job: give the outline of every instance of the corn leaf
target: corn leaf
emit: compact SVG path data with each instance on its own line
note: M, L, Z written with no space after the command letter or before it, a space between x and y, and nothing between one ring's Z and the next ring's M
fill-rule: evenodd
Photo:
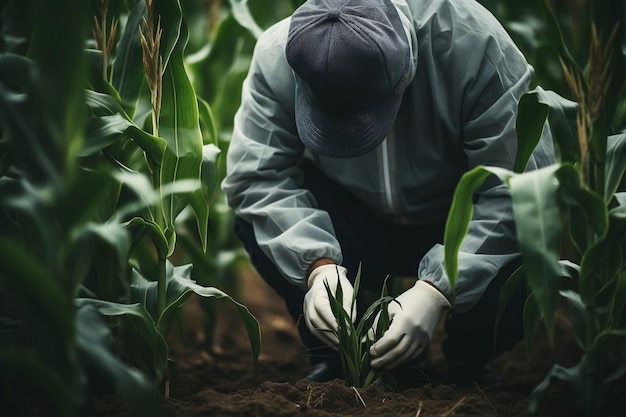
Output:
M50 152L51 159L60 172L73 165L76 151L80 148L84 135L85 118L84 97L84 87L87 82L87 57L83 49L88 31L89 9L87 3L81 0L68 0L60 2L53 2L38 0L33 5L35 19L32 27L35 28L29 47L29 56L37 63L37 68L35 81L37 86L37 98L45 112L40 113L46 115L45 122L46 127L38 138Z
M157 317L158 307L158 282L150 281L143 277L139 271L133 270L131 281L131 299L144 305L153 318L160 333L164 335L168 334L169 328L176 313L190 296L194 294L207 298L227 299L237 308L248 335L252 350L253 360L256 367L260 348L260 332L258 322L247 308L219 289L212 287L205 287L197 284L190 278L192 265L176 266L167 261L166 266L166 306L160 317Z
M557 197L558 181L555 180L555 173L561 169L558 164L515 176L509 181L518 241L527 271L528 282L534 293L534 297L548 329L548 336L552 341L554 318L558 295L558 283L560 275L560 240L561 236L559 203ZM572 167L566 166L562 169L566 171Z
M71 387L64 375L60 374L57 370L51 367L49 362L30 351L23 349L19 351L14 350L10 350L5 347L0 347L0 369L4 370L1 377L6 378L3 382L10 381L13 375L19 375L30 383L32 388L46 393L52 409L46 411L60 417L72 417L76 415L76 410L84 401L79 397L84 387ZM12 404L9 400L9 408Z
M583 186L578 171L572 166L568 165L564 165L554 174L558 180L560 193L565 203L571 207L575 206L580 209L580 213L584 215L584 221L572 225L573 229L580 228L584 230L581 233L586 230L587 225L591 226L597 237L601 239L606 235L608 228L608 215L607 208L602 197Z
M71 271L70 275L74 280L75 294L79 285L90 278L89 273L100 274L93 284L100 290L98 296L104 300L113 295L113 281L115 277L123 277L126 269L130 247L130 237L128 231L123 225L114 223L87 223L76 228L73 239L72 250L73 256L70 261ZM106 265L105 271L101 271L97 266L95 271L89 269L93 265L99 265L98 261L105 259L102 263Z
M600 334L596 340L596 345L593 352L598 356L598 360L602 361L606 356L606 351L613 351L619 355L619 361L616 367L611 370L610 374L605 377L599 390L605 390L611 388L611 384L619 380L626 372L626 328L622 328L607 330Z
M2 273L0 277L0 284L6 289L7 293L19 294L29 305L38 306L38 310L45 315L47 324L57 333L57 337L61 340L67 337L71 332L72 315L67 302L68 298L64 292L60 284L51 271L44 266L33 254L19 244L4 237L0 237L0 269Z
M198 95L207 100L214 113L216 125L220 131L227 127L232 126L235 112L240 105L242 81L248 71L253 48L256 40L247 30L237 23L232 14L228 14L220 23L212 43L205 49L204 53L188 59L188 67L194 78L194 86Z
M516 122L516 128L518 139L518 148L514 167L514 171L518 173L524 171L530 157L540 140L549 111L549 107L538 101L538 91L525 93L519 101L518 112L518 116Z
M603 102L603 113L606 115L601 122L608 128L612 118L617 112L617 108L623 104L623 91L626 84L626 60L624 48L625 25L624 20L626 14L624 10L624 4L623 0L607 0L600 2L591 2L591 19L594 23L598 31L599 43L605 50L607 61L610 65L610 74L606 80L596 80L596 82L601 81L607 81L607 86ZM611 42L610 37L615 28L615 35Z
M381 293L381 297L368 307L355 328L350 315L344 308L342 304L343 296L343 289L338 281L334 295L326 281L324 283L332 311L337 323L338 348L341 362L343 379L348 384L355 387L365 388L384 373L375 369L371 368L369 349L373 341L369 338L368 333L374 324L374 321L378 318L374 339L377 340L389 326L389 319L387 305L395 299L387 295L386 279ZM354 290L351 309L354 310L358 291L360 287L361 268L360 264L353 286Z
M461 179L457 185L446 224L444 235L444 264L450 286L453 292L455 287L458 273L458 253L462 243L469 229L469 224L473 214L473 197L474 193L483 183L489 176L493 174L499 177L502 182L506 183L513 173L502 168L479 166L466 173Z
M255 39L258 39L263 32L263 30L259 27L251 13L248 7L248 0L229 0L233 14L238 23L249 31L253 35Z
M550 392L550 388L554 380L561 380L571 385L575 390L575 394L577 398L584 398L584 382L583 378L584 360L569 368L559 365L554 365L548 373L544 380L536 386L531 395L529 400L528 411L528 416L536 416L540 414L542 404Z
M516 129L518 137L518 149L514 166L514 171L518 173L523 172L532 153L538 144L547 118L549 122L549 127L554 141L558 144L557 151L562 162L575 162L580 160L580 152L576 127L576 118L578 107L577 103L566 99L552 91L547 91L538 87L523 95L520 99L516 124Z
M57 146L56 141L47 127L44 123L32 123L32 119L46 113L40 100L36 100L36 90L29 95L18 93L9 89L4 85L0 83L0 123L3 127L7 147L15 166L19 167L23 174L32 181L40 183L58 182L63 161L62 150ZM29 82L33 84L37 81L34 75ZM28 73L33 73L35 68L34 63Z
M524 265L522 265L512 273L510 277L505 282L499 294L499 300L494 329L494 345L495 345L501 319L507 306L518 287L526 277L526 269Z
M183 19L182 11L181 7L180 0L155 0L155 8L157 19L160 19L163 30L160 53L163 60L163 67L167 70L170 65L170 59L179 59L175 57L177 47L178 49L182 39L184 42L183 49L187 44L189 37L187 33L186 24Z
M568 48L564 38L557 18L551 8L544 0L540 0L539 3L545 20L548 38L554 49L555 49L569 71L581 80L585 79L581 70L576 61L573 57Z
M166 257L169 250L167 239L160 225L153 221L142 217L135 217L124 224L133 227L141 227L143 231L149 235L155 247L158 257L162 258Z
M203 141L204 145L212 144L218 147L218 135L217 124L212 110L208 103L202 98L198 96L198 107L202 133L203 137Z
M143 23L143 18L146 12L146 8L145 1L137 1L130 14L127 20L125 28L121 38L116 47L116 55L111 76L113 85L120 95L122 105L127 114L132 118L134 115L142 87L146 84L144 70L142 60L142 54L139 31Z
M573 332L578 344L586 351L592 346L588 346L588 331L591 330L587 328L587 315L585 307L581 299L580 294L572 290L566 290L558 292L567 300L569 309Z
M202 250L206 252L209 217L209 208L213 197L218 186L219 175L218 170L218 159L221 151L217 146L211 144L203 146L203 153L201 171L201 188L192 192L190 203L192 210L194 211L200 238Z
M621 134L619 135L609 136L607 142L607 148L606 163L605 167L606 171L606 177L604 193L604 199L607 203L611 200L621 184L624 182L624 175L626 171L626 134Z
M181 180L200 178L202 158L202 135L200 129L197 99L184 67L183 54L188 38L187 28L183 21L180 27L180 35L172 53L163 77L163 96L161 114L159 120L159 135L166 140L167 146L160 170L160 184L174 183ZM173 252L175 244L175 237L174 220L189 203L189 194L178 194L163 195L163 213L165 224L165 234L169 242L169 255ZM179 5L176 13L181 14Z
M524 338L526 342L528 358L530 359L534 346L534 338L541 321L541 315L537 301L532 291L528 296L523 310L523 318Z
M163 156L167 145L166 141L162 138L151 135L137 126L119 103L110 95L87 90L86 95L86 102L93 115L88 124L88 136L79 155L84 156L91 155L103 149L118 140L121 134L125 134L134 140L147 154L151 160L159 163L163 160Z
M82 308L77 309L76 320L77 348L82 360L113 380L118 392L136 417L155 417L162 416L163 412L159 406L159 397L154 384L138 371L122 362L115 354L112 348L112 336L108 328L98 313L96 307L86 303Z
M261 28L267 28L272 24L286 17L290 16L297 7L303 3L303 0L289 0L277 2L268 2L265 0L247 0L247 6L255 20Z
M158 332L152 319L144 306L140 303L128 304L123 304L96 299L82 298L77 298L75 302L79 312L85 308L90 308L95 310L100 314L109 317L118 317L126 319L135 331L133 335L137 337L136 341L140 348L141 356L146 359L146 364L150 367L156 378L157 383L161 381L164 376L167 367L168 349L164 335Z
M30 74L31 69L34 64L33 60L27 57L8 52L0 54L0 81L10 89L16 91L31 91L33 88L33 79Z
M343 308L343 288L338 280L334 294L326 280L324 280L324 284L329 300L332 313L336 320L337 326L336 334L338 341L338 348L340 356L343 377L346 382L353 386L357 387L361 386L360 381L361 369L363 364L361 350L361 338L355 329L351 318L348 312ZM359 283L355 281L357 287Z

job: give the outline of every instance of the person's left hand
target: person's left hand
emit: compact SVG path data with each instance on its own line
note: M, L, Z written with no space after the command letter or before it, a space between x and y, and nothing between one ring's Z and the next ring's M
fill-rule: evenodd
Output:
M426 347L429 343L433 333L443 311L451 307L450 303L441 292L431 285L423 281L418 280L414 286L398 296L395 301L388 304L388 310L391 323L388 329L379 340L370 347L371 367L379 369L391 369L397 366L417 357ZM371 340L378 318L374 322L374 327L369 333Z

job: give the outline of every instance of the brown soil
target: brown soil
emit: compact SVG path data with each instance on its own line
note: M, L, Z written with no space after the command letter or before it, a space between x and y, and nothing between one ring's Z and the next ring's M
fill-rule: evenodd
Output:
M171 354L179 366L179 373L171 383L170 397L162 400L166 416L177 417L210 416L406 416L416 417L439 416L505 416L510 417L526 415L529 393L555 362L570 366L577 362L579 353L572 340L568 321L564 313L558 316L554 349L550 348L544 336L537 336L533 356L528 360L524 343L494 362L495 369L506 381L506 386L482 390L477 387L459 387L440 384L435 380L421 387L391 392L378 385L358 390L347 386L340 380L323 383L310 382L303 378L310 369L296 330L282 302L253 271L246 270L233 294L237 300L245 304L260 322L262 334L262 347L257 374L255 378L247 336L236 313L227 302L218 302L219 313L211 354L201 347L207 344L203 323L205 313L197 300L191 299L186 308L186 328L182 339L176 331L171 336ZM582 416L581 410L569 396L565 386L554 390L544 416ZM127 415L115 397L98 398L97 416ZM440 350L440 343L444 335L439 330L432 343L430 366L433 375L440 373L446 366ZM613 415L620 415L619 403L616 411Z

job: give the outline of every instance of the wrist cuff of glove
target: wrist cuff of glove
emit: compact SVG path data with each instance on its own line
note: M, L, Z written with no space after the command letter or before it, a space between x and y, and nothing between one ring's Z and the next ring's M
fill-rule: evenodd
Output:
M418 280L415 285L415 288L422 292L426 293L433 302L433 304L442 309L450 309L451 305L447 298L437 289L432 285L422 280Z
M307 282L307 287L310 289L315 281L319 278L327 278L329 284L336 283L342 275L345 277L347 273L347 268L334 264L326 264L318 267L313 270L309 275Z

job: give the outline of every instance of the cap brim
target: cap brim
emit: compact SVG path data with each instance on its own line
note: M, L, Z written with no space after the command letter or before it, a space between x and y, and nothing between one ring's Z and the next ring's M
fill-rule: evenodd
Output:
M338 158L347 158L360 156L373 150L382 143L394 124L402 99L402 94L392 95L382 99L374 105L353 113L338 113L326 112L313 105L307 89L296 76L295 107L295 119L300 139L306 147L315 153L324 156Z

